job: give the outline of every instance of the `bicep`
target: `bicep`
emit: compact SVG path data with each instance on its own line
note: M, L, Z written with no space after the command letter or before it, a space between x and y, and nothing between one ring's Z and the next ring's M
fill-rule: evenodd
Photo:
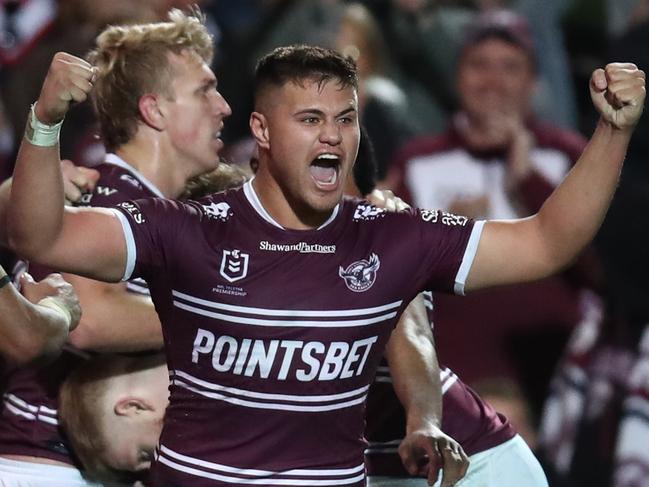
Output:
M468 274L465 290L469 291L494 286L527 282L546 277L556 271L550 243L543 235L537 215L526 218L513 220L487 221L484 226L475 257Z
M97 208L66 208L63 218L62 229L56 241L52 243L45 255L33 259L40 263L62 271L81 275L104 281L117 282L122 278L126 264L127 254L126 242L122 225L115 213L108 210Z

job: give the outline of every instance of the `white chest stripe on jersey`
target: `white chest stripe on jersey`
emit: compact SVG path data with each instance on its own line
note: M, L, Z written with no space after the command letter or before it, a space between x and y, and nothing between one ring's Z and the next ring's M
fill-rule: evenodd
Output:
M396 310L400 307L403 301L398 301L375 307L368 308L337 310L292 310L270 309L229 305L202 299L174 290L172 293L175 298L173 302L175 307L196 314L228 322L258 326L275 327L317 327L332 328L365 326L383 322L394 318L397 314ZM336 317L349 317L354 318L349 320L329 320L325 321L311 320L301 320L298 318L334 318ZM236 314L256 315L261 318L255 318L236 316ZM275 320L266 317L275 316L279 318ZM210 311L212 309L222 311L218 312Z
M3 397L3 402L6 409L16 415L34 421L40 421L54 426L58 425L57 414L57 410L49 408L43 405L33 405L28 403L22 399L10 393L5 393Z
M170 375L171 384L184 388L202 396L240 406L261 409L301 412L322 412L342 409L359 405L363 403L366 397L369 386L365 386L355 389L336 394L324 395L304 395L272 394L231 387L205 381L179 370L171 370ZM316 402L321 404L303 404ZM274 401L276 402L260 402L262 401ZM261 401L254 401L259 398Z
M227 483L248 484L311 486L342 485L360 482L364 477L364 463L353 468L333 469L295 469L283 471L273 471L253 469L244 469L206 461L180 454L162 445L156 452L156 460L176 470L202 477ZM238 478L236 475L247 476Z

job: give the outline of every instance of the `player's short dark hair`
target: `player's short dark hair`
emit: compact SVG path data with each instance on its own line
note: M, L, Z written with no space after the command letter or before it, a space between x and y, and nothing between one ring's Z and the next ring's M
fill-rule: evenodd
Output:
M355 62L351 58L345 57L333 50L316 46L304 45L292 45L277 48L260 59L256 66L254 80L254 89L255 101L257 101L260 94L268 87L280 87L290 82L300 84L308 80L314 80L321 84L334 80L344 87L358 88L358 80Z

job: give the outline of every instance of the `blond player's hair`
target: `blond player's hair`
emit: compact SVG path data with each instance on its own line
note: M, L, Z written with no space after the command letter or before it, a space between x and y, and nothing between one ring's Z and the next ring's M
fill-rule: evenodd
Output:
M199 199L211 194L237 188L244 185L253 175L251 170L232 164L221 162L217 168L211 172L194 177L187 182L184 192L179 199Z
M140 117L138 104L141 97L148 93L158 93L173 99L171 84L173 74L168 54L181 54L188 51L196 54L207 64L211 63L213 55L213 38L206 29L204 16L196 8L188 13L172 8L166 22L160 22L108 27L98 36L95 49L89 53L88 59L98 70L91 97L100 125L101 135L108 151L113 151L130 140L136 132Z
M106 482L129 481L131 472L125 472L112 468L105 460L105 453L108 448L108 439L102 427L102 420L101 407L110 383L110 379L121 372L112 355L107 354L94 357L73 371L63 383L59 391L58 417L76 456L83 466L86 475L89 479Z

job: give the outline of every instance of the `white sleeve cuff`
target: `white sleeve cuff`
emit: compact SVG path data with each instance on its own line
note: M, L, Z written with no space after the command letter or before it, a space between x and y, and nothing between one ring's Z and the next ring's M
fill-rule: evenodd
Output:
M454 290L455 294L461 295L465 294L464 290L466 281L468 277L470 270L477 252L478 246L485 222L486 221L476 221L474 225L459 268L455 279Z
M114 208L108 210L113 213L118 219L121 224L126 244L126 266L121 280L125 281L129 280L133 272L135 265L137 254L137 252L133 232L129 222L124 214L120 211Z

